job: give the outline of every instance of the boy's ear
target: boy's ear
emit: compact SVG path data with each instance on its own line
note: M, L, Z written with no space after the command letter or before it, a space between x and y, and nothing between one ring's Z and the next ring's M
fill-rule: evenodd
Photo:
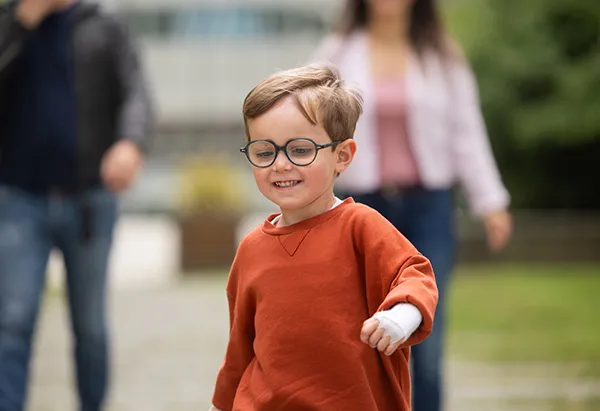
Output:
M336 173L340 173L344 171L351 163L353 159L357 149L357 145L353 139L348 139L339 144L336 151L337 155L335 171Z

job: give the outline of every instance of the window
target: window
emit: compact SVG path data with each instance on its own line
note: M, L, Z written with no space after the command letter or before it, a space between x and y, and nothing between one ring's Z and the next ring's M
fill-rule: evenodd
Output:
M143 37L209 39L246 39L254 37L292 36L304 34L321 34L325 29L325 23L317 12L309 10L277 9L265 9L246 7L224 8L213 8L169 10L165 9L147 10L135 10L122 11L123 16L134 32Z

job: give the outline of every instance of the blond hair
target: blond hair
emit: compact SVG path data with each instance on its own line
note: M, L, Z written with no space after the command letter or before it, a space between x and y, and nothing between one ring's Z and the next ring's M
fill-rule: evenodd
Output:
M243 104L243 115L247 140L251 141L248 129L248 121L265 113L280 101L287 97L291 97L307 120L314 124L320 124L333 141L342 141L353 137L357 121L362 112L363 98L358 90L345 86L337 70L333 65L319 64L305 66L278 72L261 81L246 97Z

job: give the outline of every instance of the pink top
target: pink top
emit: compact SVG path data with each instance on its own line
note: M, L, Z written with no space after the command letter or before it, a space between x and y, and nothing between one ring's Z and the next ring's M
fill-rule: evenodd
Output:
M375 81L375 96L376 124L379 143L379 163L381 182L381 186L392 186L401 187L412 186L420 183L418 166L408 138L406 99L404 78L379 79Z

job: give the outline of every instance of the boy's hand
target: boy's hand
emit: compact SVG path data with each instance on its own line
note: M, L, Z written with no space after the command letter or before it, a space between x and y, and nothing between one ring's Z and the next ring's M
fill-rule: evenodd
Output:
M392 355L398 348L403 341L402 339L392 344L390 335L384 336L386 330L380 327L380 321L377 319L372 317L363 323L360 337L362 342L378 350L388 356Z
M408 340L411 335L417 330L423 319L422 315L417 307L409 303L400 303L387 310L378 312L371 318L363 323L361 334L361 340L372 347L389 356L395 352L401 344Z

